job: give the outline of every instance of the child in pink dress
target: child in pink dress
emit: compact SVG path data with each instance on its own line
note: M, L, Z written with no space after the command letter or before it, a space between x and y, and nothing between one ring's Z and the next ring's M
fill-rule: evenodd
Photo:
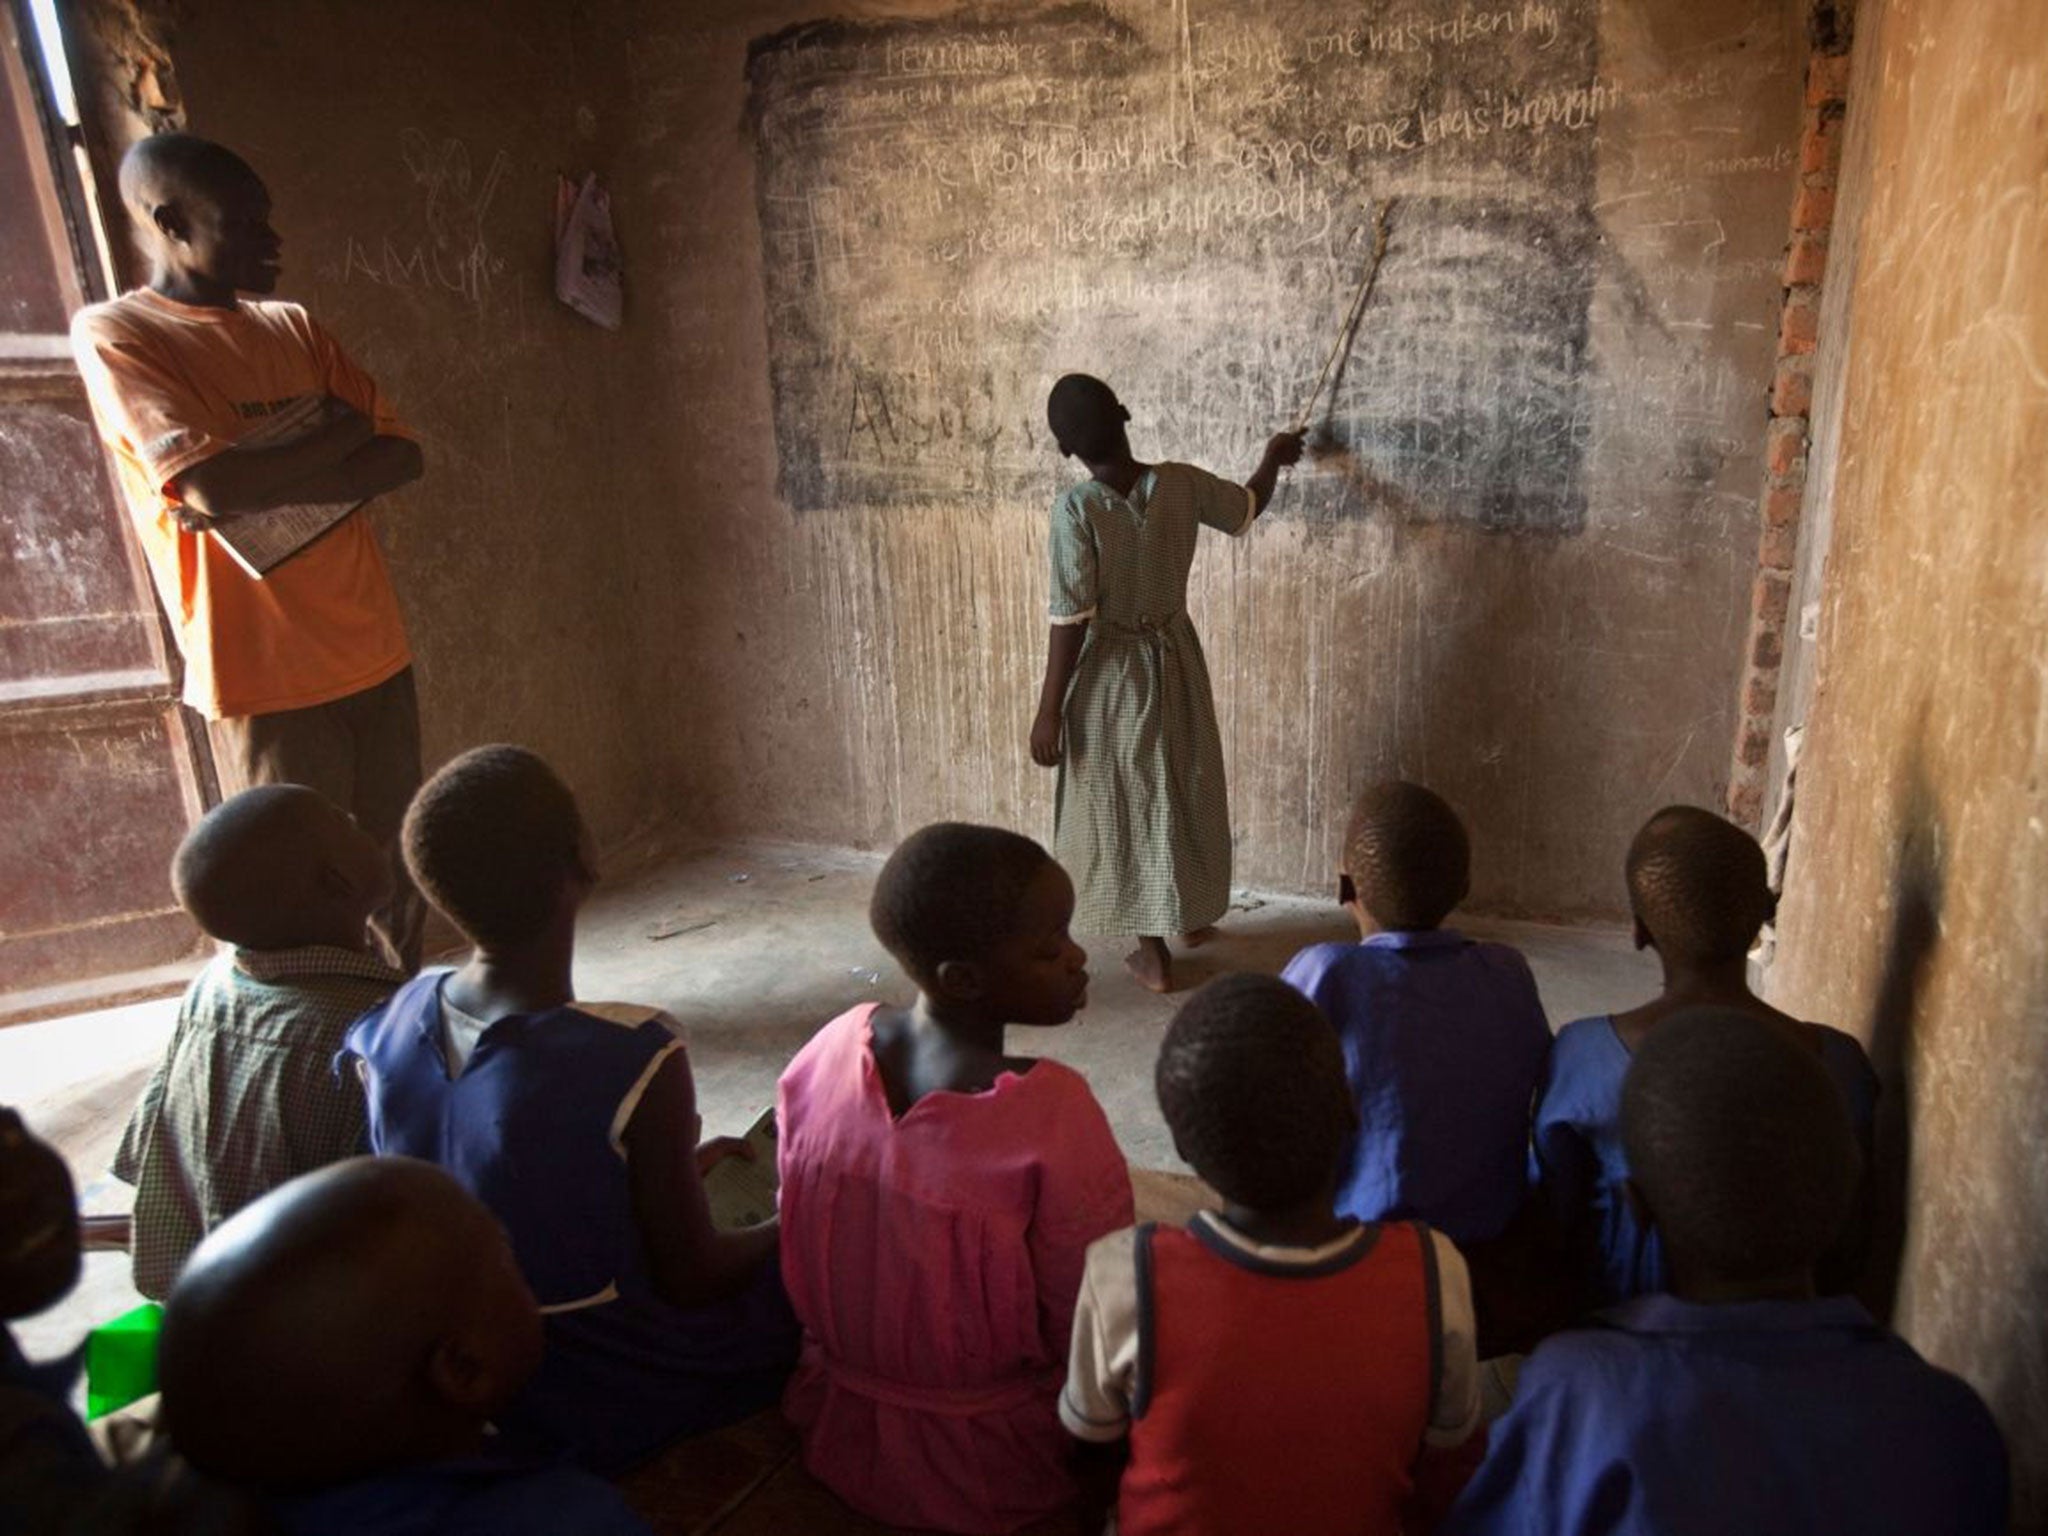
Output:
M1036 842L999 829L946 823L924 828L901 845L880 874L870 910L875 932L921 989L914 1006L860 1005L825 1025L782 1074L778 1094L783 1274L804 1331L803 1356L784 1403L813 1474L861 1512L890 1524L1003 1536L1070 1504L1077 1495L1057 1406L1087 1245L1134 1220L1128 1169L1086 1080L1058 1062L1004 1055L1005 1026L1065 1024L1086 1001L1086 954L1067 933L1075 896L1067 875Z

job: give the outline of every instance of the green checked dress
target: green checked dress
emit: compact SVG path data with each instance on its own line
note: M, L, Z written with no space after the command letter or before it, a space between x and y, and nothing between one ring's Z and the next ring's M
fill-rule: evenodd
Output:
M1144 470L1128 498L1092 479L1069 489L1055 502L1050 526L1052 623L1089 625L1064 708L1064 747L1057 780L1054 852L1077 885L1076 931L1102 935L1171 935L1189 932L1221 919L1229 904L1231 835L1221 742L1203 650L1185 609L1187 580L1201 525L1236 536L1250 528L1256 504L1249 489L1189 465L1168 462Z

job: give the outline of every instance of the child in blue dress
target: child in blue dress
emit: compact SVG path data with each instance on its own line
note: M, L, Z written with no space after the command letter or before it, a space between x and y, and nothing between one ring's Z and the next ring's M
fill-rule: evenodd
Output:
M1622 1086L1633 1054L1663 1021L1687 1006L1730 1007L1774 1022L1816 1056L1842 1094L1868 1169L1878 1083L1861 1045L1841 1031L1792 1019L1757 999L1748 986L1746 955L1774 908L1763 852L1751 835L1701 807L1675 806L1658 811L1640 830L1627 853L1626 874L1638 948L1654 947L1664 970L1661 995L1625 1013L1579 1019L1560 1030L1534 1123L1534 1170L1579 1276L1582 1305L1597 1307L1665 1288L1668 1277L1658 1239L1638 1219L1624 1193L1629 1168L1620 1133ZM1868 1177L1861 1182L1851 1221L1820 1263L1820 1282L1825 1292L1847 1290L1857 1277L1867 1240Z
M404 855L421 890L476 946L461 970L425 973L351 1027L346 1046L361 1060L373 1150L441 1163L504 1223L524 1274L548 1315L546 1361L499 1423L521 1443L564 1442L597 1471L619 1470L682 1437L741 1418L774 1402L795 1360L799 1332L778 1278L776 1222L729 1233L714 1228L701 1182L694 1084L677 1025L654 1007L577 1002L571 984L576 912L594 884L593 859L573 795L537 756L514 746L487 746L454 759L423 788L405 818Z
M1642 1043L1628 1073L1619 1116L1632 1185L1662 1243L1672 1293L1638 1297L1540 1345L1522 1368L1512 1409L1493 1426L1488 1456L1447 1522L1451 1536L1794 1536L1831 1532L1870 1536L1996 1536L2007 1529L2008 1468L1998 1428L1970 1386L1929 1364L1849 1298L1818 1296L1814 1268L1830 1237L1849 1216L1861 1167L1844 1099L1808 1040L1753 1010L1694 1008L1672 1013Z

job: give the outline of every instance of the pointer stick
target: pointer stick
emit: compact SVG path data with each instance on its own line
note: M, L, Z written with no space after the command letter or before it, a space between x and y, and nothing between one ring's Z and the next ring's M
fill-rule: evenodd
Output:
M1316 403L1335 365L1348 346L1369 299L1387 247L1392 198L1380 203L1374 218L1375 235L1372 253L1349 311L1312 390L1296 415L1291 431L1298 434L1305 431Z

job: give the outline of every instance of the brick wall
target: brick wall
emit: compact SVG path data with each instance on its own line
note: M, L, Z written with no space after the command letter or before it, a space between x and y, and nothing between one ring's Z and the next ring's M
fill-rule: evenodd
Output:
M1728 813L1739 823L1754 828L1761 822L1804 491L1821 293L1834 211L1849 70L1847 29L1817 26L1806 79L1805 115L1784 272L1785 291L1765 439L1765 480L1759 507L1759 550L1740 700L1740 713L1728 794Z

